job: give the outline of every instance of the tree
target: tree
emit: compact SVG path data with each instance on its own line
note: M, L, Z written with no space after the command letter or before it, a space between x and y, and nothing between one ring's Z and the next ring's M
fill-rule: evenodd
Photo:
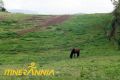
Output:
M4 8L4 4L2 0L0 0L0 11L6 12L5 11L7 10Z
M115 8L112 14L113 14L113 19L111 25L111 30L109 35L109 39L112 40L113 40L118 44L119 50L120 48L120 0L110 0L112 1L114 6L115 6Z

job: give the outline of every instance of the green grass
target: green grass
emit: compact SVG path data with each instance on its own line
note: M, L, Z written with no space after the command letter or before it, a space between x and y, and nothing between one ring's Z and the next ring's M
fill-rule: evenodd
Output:
M34 18L38 16L38 19L44 20L50 16L46 16L42 15L40 16L36 15L31 15L30 14L28 15L18 13L20 14L17 13L15 14L16 13L11 14L13 13L8 13L0 12L0 31L1 33L5 32L3 33L15 32L19 30L25 29L33 27L37 24L41 24L39 23L41 22L37 23L37 21L33 19L36 19Z
M7 26L7 29L3 27L3 24L0 23L0 29L4 30L0 34L0 74L1 72L0 80L68 80L66 79L73 80L119 80L120 78L120 51L118 50L116 45L115 45L111 42L107 40L104 32L104 28L108 28L112 18L110 14L87 14L85 15L74 15L67 21L62 24L51 26L50 26L46 29L42 30L38 32L29 33L23 36L18 36L9 26L14 23L10 17L7 17L6 21L8 20L12 21L7 25L5 23L4 26ZM24 76L20 77L12 76L13 77L2 76L2 73L4 69L9 68L21 68L30 63L32 62L36 62L39 69L45 68L46 69L55 69L55 76ZM76 47L81 49L81 56L78 58L73 59L69 59L70 50L74 47ZM15 16L20 16L21 21L22 19L26 18L24 16L29 17L28 15L18 14L13 14L14 18L15 19L19 18ZM20 26L17 27L18 31ZM26 25L27 28L30 25ZM15 27L17 24L16 22Z

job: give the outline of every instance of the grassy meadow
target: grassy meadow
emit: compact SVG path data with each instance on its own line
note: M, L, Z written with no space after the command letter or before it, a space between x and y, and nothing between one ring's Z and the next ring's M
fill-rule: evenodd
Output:
M69 20L68 20L61 24L50 26L46 28L36 32L28 33L24 35L20 35L16 34L17 31L35 26L36 25L34 19L27 21L30 17L37 16L35 15L16 14L4 13L0 13L0 80L120 80L120 52L117 48L117 46L114 42L110 42L106 37L104 30L105 29L109 29L112 18L111 14L94 14L76 15L72 15ZM31 62L35 62L37 64L37 68L42 69L42 68L49 69L54 69L55 71L55 75L53 76L4 76L3 73L4 69L13 68L23 68L23 67ZM75 47L81 49L81 54L79 58L69 59L70 50ZM46 18L49 16L44 16L40 15L38 16L42 18Z

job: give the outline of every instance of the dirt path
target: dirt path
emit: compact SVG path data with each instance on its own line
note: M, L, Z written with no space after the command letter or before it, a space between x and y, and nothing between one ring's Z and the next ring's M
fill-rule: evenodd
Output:
M47 27L52 25L59 24L63 22L69 18L71 16L67 15L64 15L60 16L53 16L44 21L40 24L38 24L32 28L28 29L24 29L24 30L17 31L17 34L22 35L23 35L27 33L38 31L39 31L41 27ZM39 21L39 20L38 19L38 21Z

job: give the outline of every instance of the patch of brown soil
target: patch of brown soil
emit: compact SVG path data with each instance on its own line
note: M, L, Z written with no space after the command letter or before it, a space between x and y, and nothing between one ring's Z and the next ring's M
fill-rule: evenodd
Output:
M20 30L22 31L17 31L17 34L22 35L23 35L30 32L34 32L40 30L41 27L47 27L52 25L59 24L63 22L69 18L71 16L67 15L64 15L60 16L53 16L44 21L42 21L42 24L41 21L40 17L39 19L35 19L38 17L34 18L31 19L34 20L34 19L39 21L38 22L40 21L41 24L39 24L37 22L37 25L32 28L28 29Z

